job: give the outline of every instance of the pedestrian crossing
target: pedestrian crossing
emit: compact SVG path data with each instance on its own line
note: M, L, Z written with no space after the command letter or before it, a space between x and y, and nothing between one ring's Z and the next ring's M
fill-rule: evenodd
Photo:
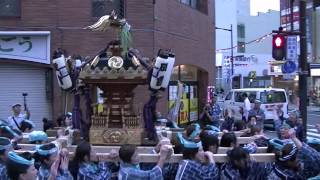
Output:
M314 125L307 124L307 139L316 139L320 140L320 134L317 130Z

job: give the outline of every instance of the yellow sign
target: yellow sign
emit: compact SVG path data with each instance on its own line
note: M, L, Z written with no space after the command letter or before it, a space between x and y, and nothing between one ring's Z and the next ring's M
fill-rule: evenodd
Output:
M198 119L198 98L192 98L194 99L190 99L190 121L197 121Z
M188 109L189 104L189 100L187 99L183 99L180 106L180 124L183 124L188 123L189 117L188 118L189 114L189 107Z

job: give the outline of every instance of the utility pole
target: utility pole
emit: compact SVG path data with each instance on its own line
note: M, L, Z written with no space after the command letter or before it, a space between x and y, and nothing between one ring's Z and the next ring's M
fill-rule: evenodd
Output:
M231 67L232 65L231 70L231 78L234 74L234 64L233 49L233 28L232 23L230 27L231 41Z
M300 71L299 78L299 95L300 103L299 109L301 113L301 117L303 121L304 133L305 138L306 137L307 121L307 77L308 73L307 58L307 52L306 31L306 0L300 0L299 3L299 9L300 15L299 19L300 39L300 46L299 67L299 73Z
M230 33L230 37L231 41L230 46L231 44L231 55L230 59L231 63L231 78L233 77L234 73L234 59L233 55L234 57L233 52L234 54L233 49L233 27L231 23L230 28L231 29L217 27L214 28L220 30L229 31ZM231 85L231 90L232 88L232 83Z

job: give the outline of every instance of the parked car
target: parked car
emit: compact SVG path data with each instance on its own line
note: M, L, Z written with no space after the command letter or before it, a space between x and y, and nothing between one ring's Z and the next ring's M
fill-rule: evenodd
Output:
M226 96L225 95L223 108L229 108L233 110L235 112L234 117L236 119L242 119L241 109L244 105L244 101L243 94L247 93L249 99L252 104L252 108L253 107L253 103L256 99L261 101L261 109L264 110L265 115L266 119L265 120L265 124L270 124L274 125L274 119L277 117L274 117L273 109L280 107L285 115L288 113L288 98L286 93L284 89L272 88L246 88L244 89L232 89Z

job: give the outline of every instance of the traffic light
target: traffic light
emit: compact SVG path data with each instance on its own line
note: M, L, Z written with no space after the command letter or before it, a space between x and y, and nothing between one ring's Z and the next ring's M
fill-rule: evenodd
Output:
M272 57L276 60L283 60L286 56L286 43L285 36L281 34L275 34L277 35L273 35L272 46Z

